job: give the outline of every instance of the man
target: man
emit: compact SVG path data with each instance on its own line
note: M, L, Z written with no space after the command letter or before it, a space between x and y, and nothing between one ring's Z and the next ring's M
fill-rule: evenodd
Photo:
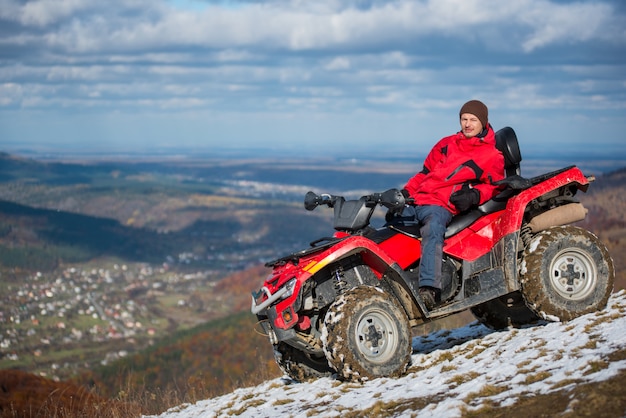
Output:
M420 222L421 244L422 252L419 270L419 292L427 308L431 309L440 302L442 282L442 263L444 236L446 228L454 215L461 213L492 198L499 190L493 183L504 178L504 156L495 146L495 134L488 121L488 108L479 100L470 100L462 106L459 113L461 131L440 140L433 148L425 159L423 169L409 180L402 191L405 196L414 199L415 219Z

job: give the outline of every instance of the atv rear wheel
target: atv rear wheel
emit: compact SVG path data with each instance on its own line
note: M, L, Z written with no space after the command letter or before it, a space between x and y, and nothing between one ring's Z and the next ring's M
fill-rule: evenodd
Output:
M522 293L530 309L545 319L567 321L582 315L599 310L605 307L613 288L614 276L614 268L612 260L604 244L593 234L581 228L572 226L561 226L547 229L534 235L524 252L524 258L521 268L521 277Z
M302 382L313 379L330 376L334 372L330 367L325 357L313 357L283 342L274 345L274 356L277 363L281 370L288 376L295 381Z
M341 378L354 381L361 381L386 376L398 376L404 373L409 365L412 352L410 329L408 319L403 309L394 302L394 298L379 288L368 286L359 286L340 295L330 307L325 317L322 339L325 353L329 363L338 373Z
M472 314L484 325L492 329L497 330L512 327L517 328L538 321L540 318L531 310L527 307L521 292L513 292L508 294L481 304L471 308Z

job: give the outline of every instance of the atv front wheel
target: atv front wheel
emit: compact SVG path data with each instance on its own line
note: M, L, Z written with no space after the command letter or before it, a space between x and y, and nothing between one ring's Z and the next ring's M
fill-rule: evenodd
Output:
M274 345L274 356L277 363L281 370L288 376L295 381L302 382L313 379L330 376L333 372L328 363L325 357L313 357L283 342Z
M405 372L410 362L412 350L409 323L405 311L394 302L393 297L377 287L359 286L340 295L330 307L325 317L322 339L324 350L329 363L338 373L341 378L354 381L361 381L386 376L400 376Z
M517 328L538 321L540 318L531 310L527 307L522 295L519 291L511 293L486 302L471 308L472 314L484 325L492 329L497 330L512 327Z
M547 229L534 235L524 252L524 258L521 268L521 279L522 291L528 307L544 319L567 321L588 313L603 309L606 305L613 288L614 276L614 268L612 260L604 244L593 234L581 228L572 226L561 226Z

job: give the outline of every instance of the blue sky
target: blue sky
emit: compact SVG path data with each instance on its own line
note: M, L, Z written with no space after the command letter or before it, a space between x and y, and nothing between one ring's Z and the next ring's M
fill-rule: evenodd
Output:
M338 153L357 147L403 153L428 149L440 138L458 130L458 108L468 99L480 99L490 107L490 120L496 129L508 125L516 129L523 149L546 154L577 151L596 156L626 158L626 1L501 0L320 0L176 1L154 0L0 0L0 150L33 147L55 149L78 148L111 151L181 147L193 150L260 148Z

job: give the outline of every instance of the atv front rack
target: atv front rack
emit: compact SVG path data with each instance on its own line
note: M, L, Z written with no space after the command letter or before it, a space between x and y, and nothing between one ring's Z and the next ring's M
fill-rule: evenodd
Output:
M252 297L252 301L251 312L256 315L265 310L269 306L281 298L290 296L294 289L295 285L295 280L290 280L287 284L280 288L277 292L272 295L270 291L264 286L257 292L253 292ZM257 304L257 300L264 295L268 298L259 304Z

